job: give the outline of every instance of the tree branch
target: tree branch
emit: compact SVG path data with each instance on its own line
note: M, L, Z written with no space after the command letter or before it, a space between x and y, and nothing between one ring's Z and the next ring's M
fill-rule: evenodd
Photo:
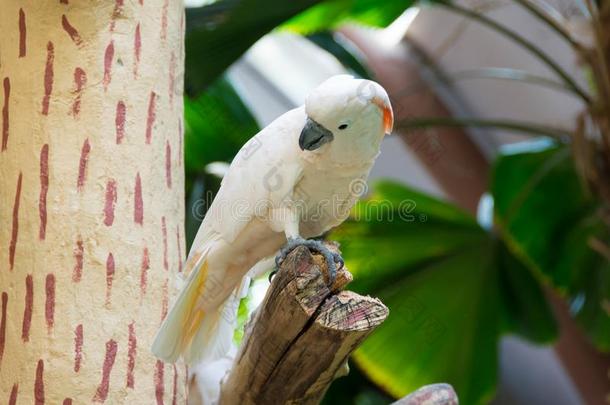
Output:
M303 404L317 404L335 378L345 373L345 365L349 356L388 315L388 309L378 299L362 296L349 291L340 291L352 278L350 273L344 269L340 270L333 285L329 287L325 263L321 256L313 256L305 247L299 247L292 252L283 263L259 309L247 326L244 340L232 368L221 387L220 404L298 403Z

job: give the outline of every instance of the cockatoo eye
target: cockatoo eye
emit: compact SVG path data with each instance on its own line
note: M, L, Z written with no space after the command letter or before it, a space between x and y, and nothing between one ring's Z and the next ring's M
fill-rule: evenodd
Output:
M347 128L348 126L348 124L343 124L339 125L338 129L341 130L343 130Z

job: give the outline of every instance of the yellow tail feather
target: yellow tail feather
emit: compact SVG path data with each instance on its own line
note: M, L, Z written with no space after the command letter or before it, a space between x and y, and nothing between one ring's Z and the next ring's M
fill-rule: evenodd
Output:
M199 298L204 289L205 284L208 272L208 265L205 259L200 266L195 266L178 298L160 327L151 349L156 356L166 362L176 362L180 356L187 349L200 326L204 318L204 312L200 309L196 308ZM196 263L202 258L198 257Z

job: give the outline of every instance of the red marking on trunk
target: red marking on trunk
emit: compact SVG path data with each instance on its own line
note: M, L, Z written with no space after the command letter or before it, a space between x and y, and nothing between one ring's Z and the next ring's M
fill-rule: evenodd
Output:
M182 118L179 118L178 125L179 146L178 157L178 163L181 168L182 166L183 146L183 137L182 122Z
M169 302L168 283L168 279L166 279L163 284L162 287L162 292L161 313L161 321L163 321L167 315L168 311Z
M111 40L107 47L105 51L104 58L104 69L103 82L104 90L106 90L111 80L111 69L114 56L114 42Z
M181 14L180 23L180 28L179 32L182 33L184 33L184 27L185 13L179 13ZM181 41L180 48L179 46L180 56L180 60L183 61L184 59L184 41Z
M141 50L141 36L140 23L138 23L135 30L134 43L134 77L136 77L137 79L138 73L138 68L140 60Z
M83 242L81 236L79 236L76 242L76 246L73 251L73 255L75 260L75 264L72 277L73 282L80 282L82 275L83 265L84 247Z
M162 218L162 224L163 246L163 260L164 270L168 270L168 254L167 233L167 229L166 220L164 216Z
M4 352L6 333L7 309L8 299L8 295L6 292L2 292L2 304L0 318L0 366L2 361Z
M150 266L149 253L147 247L144 247L143 252L141 264L141 275L140 279L141 297L146 294L147 284L147 271L149 270Z
M166 140L166 149L165 164L166 180L166 184L168 188L172 187L171 156L171 147L168 140L167 142Z
M153 125L156 117L155 105L156 103L156 94L152 91L151 91L149 99L147 119L146 126L146 143L149 144L151 143Z
M161 27L161 40L165 40L167 35L168 15L168 10L169 0L164 0L163 6L162 6Z
M3 81L4 95L4 101L2 111L2 146L1 150L3 151L7 149L7 145L9 133L9 109L10 87L10 79L6 76Z
M26 286L25 305L23 318L22 329L22 339L24 342L28 342L29 338L33 306L33 279L31 274L26 275Z
M39 207L40 226L39 227L39 239L44 240L46 235L47 213L47 197L49 185L49 175L48 158L49 148L48 144L44 144L41 150L40 157L40 184Z
M164 363L159 360L157 360L154 374L155 392L157 405L163 405L164 389Z
M87 166L89 155L91 149L88 137L84 142L82 147L81 152L79 163L79 172L77 182L77 187L78 191L82 191L86 178Z
M117 18L121 16L124 1L122 0L115 0L115 5L111 18L110 28L110 32L113 32L115 27L116 21Z
M105 402L108 394L109 388L109 383L110 373L114 364L116 356L117 350L117 342L111 339L106 344L106 350L105 357L102 370L102 379L93 398L93 402Z
M74 352L75 350L74 365L74 372L79 372L81 367L82 357L83 335L83 325L79 324L75 329L75 334L74 343L75 347Z
M176 91L175 86L175 76L176 62L175 53L171 52L170 60L169 73L169 93L170 107L173 111L173 107L174 93Z
M137 350L137 341L135 331L134 320L128 326L129 331L128 344L128 358L127 371L126 386L130 388L134 388L134 376L133 372L135 367L135 363Z
M18 235L19 222L18 218L19 214L20 199L22 184L22 173L20 172L18 179L13 209L12 218L12 226L11 239L9 247L9 258L10 270L12 270L14 265L14 260Z
M42 359L40 359L37 364L35 381L34 388L35 405L44 405L45 401L44 382L44 376L43 378L44 370L44 363Z
M45 286L46 297L45 306L45 316L47 327L49 331L53 328L54 322L55 296L55 277L52 273L46 275Z
M116 108L115 120L116 138L116 144L120 144L124 137L124 131L126 115L126 107L123 101L118 101Z
M70 398L65 398L62 404L63 405L72 405L72 399Z
M8 405L16 405L18 390L18 384L13 384L9 398L9 400Z
M79 116L81 104L81 94L83 89L86 84L87 80L86 72L82 68L78 67L74 70L75 93L76 95L72 107L72 114L75 118Z
M176 228L176 238L178 253L178 268L179 272L182 272L183 267L182 266L182 261L183 261L181 245L179 225L177 223Z
M19 57L26 57L26 26L25 13L21 7L19 10L19 18L18 22L19 30Z
M173 367L173 371L174 375L173 380L173 388L172 401L172 405L177 405L177 389L178 377L178 373L176 365L174 363Z
M63 4L68 4L68 0L60 0L60 3Z
M143 205L142 190L141 179L139 171L136 176L134 194L134 222L141 225L143 224Z
M108 306L110 305L111 292L114 274L115 272L115 262L112 253L109 253L107 258L106 265L106 300L105 305Z
M63 15L62 16L62 26L63 28L70 37L73 42L79 47L82 43L82 39L79 34L77 30L71 25L67 18L65 14Z
M104 218L104 224L107 226L112 226L114 219L114 210L117 199L117 195L116 184L115 180L112 179L107 182L106 189L105 197Z
M42 115L48 115L49 109L50 96L52 92L54 75L53 67L54 57L54 48L53 43L49 41L47 45L47 56L44 77L44 95L42 101Z

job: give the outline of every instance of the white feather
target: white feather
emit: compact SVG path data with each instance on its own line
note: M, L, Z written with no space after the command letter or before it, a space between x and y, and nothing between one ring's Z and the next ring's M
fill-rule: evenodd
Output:
M242 280L240 286L236 288L229 298L214 312L206 315L188 350L184 355L184 359L187 364L196 364L214 361L226 356L230 351L233 346L233 339L235 331L237 327L237 318L240 300L247 295L250 282L250 278L246 276Z

